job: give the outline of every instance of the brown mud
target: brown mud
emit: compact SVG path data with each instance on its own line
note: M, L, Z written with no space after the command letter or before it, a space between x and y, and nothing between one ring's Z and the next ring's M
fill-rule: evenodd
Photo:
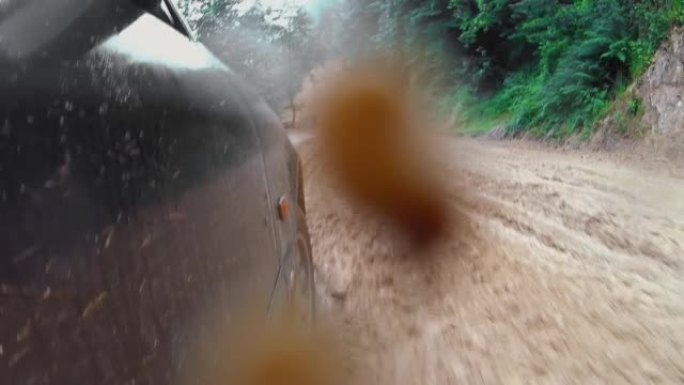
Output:
M396 241L393 230L352 203L334 187L312 141L302 140L297 145L305 167L305 189L319 294L328 314L346 325L369 384L684 384L684 179L606 160L496 142L454 138L441 141L446 156L440 166L448 177L449 207L462 221L450 227L447 239L428 250L417 251Z

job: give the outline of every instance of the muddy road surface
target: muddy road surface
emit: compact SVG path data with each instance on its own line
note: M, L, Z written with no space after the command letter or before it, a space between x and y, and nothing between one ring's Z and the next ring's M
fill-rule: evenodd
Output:
M449 139L444 143L450 155L442 164L449 176L452 210L464 219L452 229L447 241L421 253L394 241L391 229L348 202L329 182L311 141L300 140L297 145L304 161L308 219L314 249L319 296L332 318L345 322L360 366L369 383L398 385L458 384L684 384L684 180L640 168L584 156L521 147L500 142Z

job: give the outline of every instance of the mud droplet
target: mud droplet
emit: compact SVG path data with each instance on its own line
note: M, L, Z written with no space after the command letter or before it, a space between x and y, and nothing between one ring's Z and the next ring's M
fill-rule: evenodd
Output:
M10 368L15 366L20 361L30 352L30 348L29 347L25 347L19 351L11 357L8 364Z
M169 219L173 221L184 220L186 217L185 213L179 212L171 212L169 215Z
M9 120L6 119L0 132L3 136L9 136L11 132L11 126Z
M27 322L23 328L17 333L16 340L17 342L21 342L29 338L30 334L31 327L30 325L30 321L27 321Z
M49 285L43 293L43 300L46 300L50 297L51 293L51 287L50 289Z
M151 239L150 235L146 235L143 241L140 246L140 249L142 249L146 247L151 243Z
M106 299L108 298L108 294L106 292L102 292L95 298L90 301L85 308L82 313L81 318L84 319L90 316L96 311L102 308Z
M109 228L105 230L106 236L104 245L104 249L106 249L110 246L114 233L115 232L113 227L109 227Z

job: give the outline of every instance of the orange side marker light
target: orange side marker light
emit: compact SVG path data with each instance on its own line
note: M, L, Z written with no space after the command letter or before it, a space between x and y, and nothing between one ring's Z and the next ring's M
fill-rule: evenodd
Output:
M288 218L289 214L290 207L289 206L289 202L285 196L283 196L279 198L277 206L278 206L278 214L280 221L284 221Z

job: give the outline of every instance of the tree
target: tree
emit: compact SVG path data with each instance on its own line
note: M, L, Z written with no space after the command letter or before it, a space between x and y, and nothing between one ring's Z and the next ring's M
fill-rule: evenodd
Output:
M320 57L317 42L313 36L313 21L306 11L300 7L292 6L280 9L274 9L264 6L259 0L246 10L235 0L180 0L179 7L186 15L197 32L200 39L234 70L252 83L263 97L273 108L278 110L288 105L294 108L294 97L307 73L315 66Z
M620 90L643 71L672 23L682 23L682 0L405 0L379 1L367 1L364 7L376 16L377 29L371 38L375 47L384 50L408 52L409 64L421 69L429 84L452 95L450 104L468 103L477 116L507 116L510 130L533 129L542 134L561 135L590 127ZM356 4L361 0L347 0Z
M298 9L293 17L289 19L287 27L282 30L276 40L281 48L282 53L285 64L280 69L285 72L279 78L283 80L282 85L287 97L292 115L291 126L295 125L298 106L295 105L295 97L300 89L304 79L308 74L322 58L322 54L313 35L313 21L304 9Z

